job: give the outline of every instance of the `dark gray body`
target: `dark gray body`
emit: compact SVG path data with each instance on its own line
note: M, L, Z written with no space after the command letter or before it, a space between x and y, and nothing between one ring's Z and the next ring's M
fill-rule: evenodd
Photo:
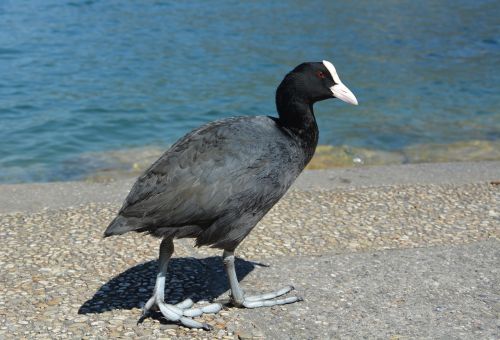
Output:
M237 307L253 308L288 304L303 300L297 296L282 297L294 289L291 285L272 292L247 297L239 284L236 272L234 250L260 220L282 197L313 156L318 140L318 129L313 110L314 103L331 98L336 94L343 100L357 105L357 100L347 87L341 83L332 63L324 61L300 64L285 76L276 91L276 106L279 117L240 117L217 121L200 127L179 140L137 180L117 216L105 231L105 236L118 235L129 231L146 232L163 239L160 245L159 258L159 268L152 297L144 305L142 320L153 309L157 308L168 321L180 322L183 326L210 330L211 326L192 319L205 313L217 313L223 307L218 302L191 309L194 301L187 299L175 305L168 305L164 300L167 267L174 250L173 238L195 237L197 246L206 245L224 249L222 257L230 288L230 302Z
M134 184L118 215L105 231L105 236L121 234L129 231L146 232L158 237L197 237L196 244L232 250L238 245L257 223L285 193L312 157L317 143L317 127L313 120L313 136L309 135L307 141L279 123L278 119L265 116L231 118L210 123L195 130L182 138L160 157Z

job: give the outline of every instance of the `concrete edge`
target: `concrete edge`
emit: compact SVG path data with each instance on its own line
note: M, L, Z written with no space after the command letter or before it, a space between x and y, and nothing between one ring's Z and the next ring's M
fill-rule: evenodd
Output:
M471 183L500 181L500 161L482 162L440 163L399 165L368 167L346 168L323 170L313 170L305 171L296 181L294 188L305 191L312 190L328 190L339 191L365 187L441 184L461 185ZM91 203L113 203L120 204L129 191L135 179L121 179L108 183L68 182L11 184L0 185L0 213L25 212L31 212L46 209L57 209Z

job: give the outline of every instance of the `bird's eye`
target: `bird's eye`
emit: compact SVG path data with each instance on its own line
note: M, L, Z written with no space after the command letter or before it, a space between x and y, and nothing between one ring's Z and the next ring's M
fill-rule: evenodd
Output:
M322 71L318 71L317 74L318 77L322 79L326 77L324 73Z

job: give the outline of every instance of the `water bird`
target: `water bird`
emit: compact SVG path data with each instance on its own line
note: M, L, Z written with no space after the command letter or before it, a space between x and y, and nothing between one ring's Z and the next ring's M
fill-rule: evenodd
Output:
M194 308L192 299L187 299L175 305L164 303L165 280L168 263L174 251L173 238L196 238L196 246L208 246L223 249L222 257L229 283L231 304L238 307L251 308L292 303L302 300L297 296L281 297L294 289L291 285L266 294L247 296L240 287L236 274L234 262L234 250L270 209L278 202L311 159L317 146L319 133L313 109L313 103L331 98L336 98L354 105L358 104L356 97L341 81L333 64L327 61L301 63L285 76L276 91L276 104L278 117L264 116L248 116L229 118L208 123L190 132L175 143L137 179L116 217L105 230L104 236L120 235L131 231L147 233L162 239L159 252L159 268L152 297L144 304L143 317L147 316L150 310L158 309L168 321L179 322L186 327L210 329L210 325L196 321L192 318L207 313L218 313L222 307L218 302Z

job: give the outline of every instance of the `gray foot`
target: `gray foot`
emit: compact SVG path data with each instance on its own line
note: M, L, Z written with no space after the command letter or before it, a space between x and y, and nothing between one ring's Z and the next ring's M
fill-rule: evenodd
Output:
M281 305L293 303L304 300L301 297L295 296L279 299L274 300L275 298L286 294L294 289L294 287L290 285L278 290L269 293L250 296L243 296L243 301L238 302L232 299L234 304L238 306L248 308L269 307L277 305Z
M194 303L191 299L187 299L175 305L168 304L163 301L163 299L158 299L154 294L146 303L143 309L143 313L141 320L145 318L149 313L150 310L156 307L167 320L174 322L180 322L183 326L191 328L201 328L207 330L213 329L208 323L201 323L192 319L206 313L218 313L222 308L221 304L215 303L195 308L191 308Z

